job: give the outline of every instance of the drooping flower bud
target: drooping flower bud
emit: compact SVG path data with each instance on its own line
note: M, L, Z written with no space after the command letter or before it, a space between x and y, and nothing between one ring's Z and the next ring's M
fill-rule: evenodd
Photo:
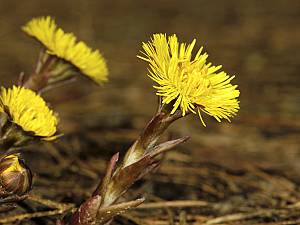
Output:
M21 159L19 154L12 154L2 158L0 161L0 197L6 197L10 195L16 195L21 196L25 194L31 189L32 181L32 174L30 169L29 168L22 159Z

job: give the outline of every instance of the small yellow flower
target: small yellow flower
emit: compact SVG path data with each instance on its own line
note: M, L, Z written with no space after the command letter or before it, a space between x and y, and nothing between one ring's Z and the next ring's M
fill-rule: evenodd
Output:
M79 69L82 73L89 77L98 83L101 83L107 80L108 71L105 60L98 50L93 50L87 46L84 42L77 42L76 37L71 33L66 33L60 28L58 28L54 20L49 16L46 17L34 18L22 27L23 31L27 33L30 36L34 37L46 47L48 54L56 56L65 60L69 62Z
M49 109L45 102L41 97L31 90L23 87L14 86L10 89L6 89L2 87L0 94L0 112L4 112L8 115L10 120L14 123L20 126L23 130L27 132L32 132L36 136L40 137L46 140L56 139L55 138L56 129L58 121L52 110Z
M228 76L224 71L217 72L222 66L212 66L211 63L206 63L208 55L202 52L202 46L192 60L192 51L197 41L194 39L191 44L179 43L175 34L167 38L165 34L154 34L153 39L147 43L143 43L143 56L137 56L149 63L149 72L148 76L158 84L155 88L157 89L157 95L162 96L162 100L164 104L173 104L172 115L177 109L181 109L183 117L187 112L198 113L203 124L205 127L200 111L204 112L213 117L220 122L223 118L228 120L235 115L239 109L239 102L237 98L240 92L237 90L237 86L230 83L234 76Z

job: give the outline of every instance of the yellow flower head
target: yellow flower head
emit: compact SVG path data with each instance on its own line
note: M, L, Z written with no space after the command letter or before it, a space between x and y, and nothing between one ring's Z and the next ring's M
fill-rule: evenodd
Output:
M197 41L194 39L191 44L179 43L175 34L167 38L165 34L154 34L153 39L147 43L143 43L143 56L137 56L149 63L149 77L159 85L154 86L157 90L157 95L162 96L162 100L164 104L173 103L172 115L179 108L182 112L183 117L187 112L198 113L203 124L205 126L200 113L202 111L213 117L220 122L222 118L227 119L229 122L231 117L235 116L239 108L239 102L237 98L239 95L239 90L236 90L237 86L230 83L234 76L228 76L224 71L217 72L222 66L212 66L211 63L206 63L208 55L202 52L202 46L192 60L192 51Z
M46 47L48 54L56 56L65 60L69 62L79 69L82 73L89 77L98 83L101 83L107 80L108 71L105 60L98 50L93 50L87 46L84 42L77 42L76 37L71 33L66 33L60 28L58 28L54 20L49 16L46 17L34 18L21 28L29 35L35 38L39 41Z
M31 90L23 87L14 86L10 89L6 89L2 87L0 94L0 112L4 112L7 113L11 121L16 124L20 126L23 130L27 132L32 132L36 136L41 137L46 140L50 140L55 138L54 134L55 134L58 121L52 110L49 109L45 102L41 97Z

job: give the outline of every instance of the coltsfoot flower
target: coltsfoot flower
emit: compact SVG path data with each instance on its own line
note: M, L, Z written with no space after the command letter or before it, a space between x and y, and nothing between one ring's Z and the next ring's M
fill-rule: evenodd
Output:
M6 156L0 160L0 197L5 197L11 195L23 195L28 192L31 188L32 184L32 174L30 169L20 157L19 154L13 154Z
M44 100L32 90L17 86L12 86L14 87L6 89L2 87L0 94L0 112L3 112L7 114L10 122L19 126L26 133L33 136L39 137L46 140L51 140L56 138L55 134L57 130L57 126L58 120L53 111L49 109Z
M236 114L239 109L239 104L238 97L240 93L237 89L237 85L233 85L229 82L235 77L231 76L220 70L221 66L214 66L210 63L207 63L207 54L202 52L202 47L199 49L194 58L192 58L192 52L196 42L195 38L189 45L178 42L176 35L169 36L168 38L163 34L154 34L152 39L147 43L143 43L142 47L144 48L143 56L137 56L149 63L149 72L148 76L158 84L153 87L157 89L157 95L162 96L162 103L167 104L173 104L171 115L177 110L181 110L183 116L189 113L198 113L204 127L205 125L201 115L201 111L215 118L219 122L223 119L229 120Z
M49 16L46 17L34 18L22 27L23 31L30 36L34 37L36 39L47 49L47 54L54 55L70 63L76 67L83 74L94 80L94 81L98 83L102 83L107 80L108 71L105 59L103 57L98 50L93 50L87 46L83 41L77 42L76 37L71 33L65 33L62 29L58 27L53 19ZM65 71L65 68L61 69Z

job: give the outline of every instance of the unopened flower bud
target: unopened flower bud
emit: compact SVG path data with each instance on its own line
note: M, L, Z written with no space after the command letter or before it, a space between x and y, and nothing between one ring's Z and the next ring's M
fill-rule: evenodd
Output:
M32 174L30 170L23 160L20 158L19 154L12 154L2 158L0 161L0 197L4 197L15 194L19 196L23 195L28 192L31 188L32 182Z

